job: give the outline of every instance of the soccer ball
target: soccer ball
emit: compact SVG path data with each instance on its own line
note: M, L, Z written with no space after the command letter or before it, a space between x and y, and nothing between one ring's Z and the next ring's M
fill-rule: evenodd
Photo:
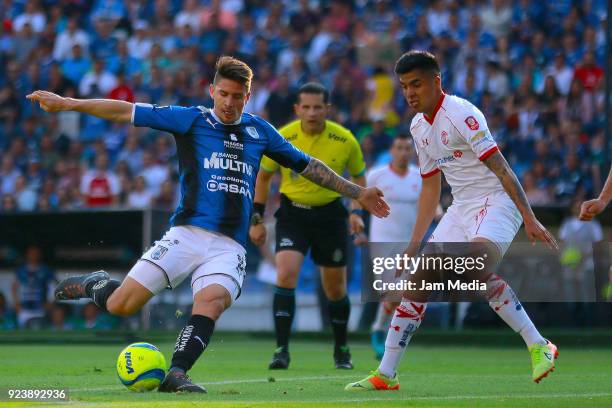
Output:
M129 390L141 392L153 390L157 388L165 376L166 364L164 356L157 347L148 343L141 342L132 344L123 349L119 355L117 362L117 372L119 379Z

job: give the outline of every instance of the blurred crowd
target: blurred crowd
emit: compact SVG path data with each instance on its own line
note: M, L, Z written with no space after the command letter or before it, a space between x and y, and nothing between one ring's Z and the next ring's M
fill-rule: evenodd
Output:
M441 61L444 91L467 98L484 112L492 132L523 184L533 205L567 204L574 198L598 193L603 181L602 171L609 160L604 154L604 62L606 1L452 0L281 0L274 2L259 0L12 0L0 1L0 212L57 210L92 207L173 208L177 200L177 169L174 143L170 135L153 130L113 124L72 111L49 115L25 100L27 93L40 88L66 96L88 98L111 98L168 105L212 105L208 92L216 59L225 53L247 61L256 72L247 111L266 117L276 127L291 121L295 88L309 80L319 81L332 90L332 118L352 130L360 141L368 166L384 163L394 134L408 129L412 115L393 76L393 61L408 49L429 49Z

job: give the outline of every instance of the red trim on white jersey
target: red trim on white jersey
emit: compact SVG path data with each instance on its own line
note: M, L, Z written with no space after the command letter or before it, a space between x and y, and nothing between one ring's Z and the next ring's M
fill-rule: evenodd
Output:
M440 172L440 168L439 170L438 168L430 172L425 174L421 173L421 177L423 178L427 178L432 176Z
M423 112L423 116L427 122L431 125L432 125L437 113L439 110L443 102L445 97L445 93L442 93L434 109L431 119L424 113Z
M498 146L494 146L482 154L479 158L480 161L484 161L485 160L494 153L499 150Z

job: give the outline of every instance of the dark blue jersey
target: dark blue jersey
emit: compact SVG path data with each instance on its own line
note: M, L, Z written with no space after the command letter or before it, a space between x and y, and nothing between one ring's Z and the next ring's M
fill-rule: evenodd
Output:
M246 243L256 178L261 159L264 154L284 166L302 173L311 158L293 146L282 137L273 126L256 116L244 112L239 121L233 124L224 124L218 120L211 109L199 107L161 106L137 103L134 108L132 121L135 126L144 126L172 133L176 139L181 193L180 203L171 218L171 225L192 225L226 235L246 247Z

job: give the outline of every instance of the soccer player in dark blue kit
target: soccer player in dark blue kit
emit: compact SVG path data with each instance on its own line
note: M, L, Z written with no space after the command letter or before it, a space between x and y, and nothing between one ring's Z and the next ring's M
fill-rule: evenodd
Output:
M176 139L182 200L170 220L171 227L161 239L145 252L122 282L114 280L104 271L68 278L58 284L54 295L60 300L90 298L101 308L115 315L126 316L134 314L155 295L167 287L173 288L190 275L194 301L190 320L178 335L170 369L158 389L163 392L207 392L204 388L192 382L186 374L207 346L217 320L239 295L245 272L245 248L249 224L261 222L256 215L251 216L255 180L263 154L314 182L356 200L367 210L380 217L386 216L390 211L379 189L363 188L342 178L321 162L296 149L281 136L273 126L256 116L242 112L249 97L252 71L244 62L226 56L219 59L210 92L214 105L212 109L201 107L160 106L103 99L82 100L67 98L45 91L36 91L26 97L48 112L73 110L116 122L131 123L172 133Z

